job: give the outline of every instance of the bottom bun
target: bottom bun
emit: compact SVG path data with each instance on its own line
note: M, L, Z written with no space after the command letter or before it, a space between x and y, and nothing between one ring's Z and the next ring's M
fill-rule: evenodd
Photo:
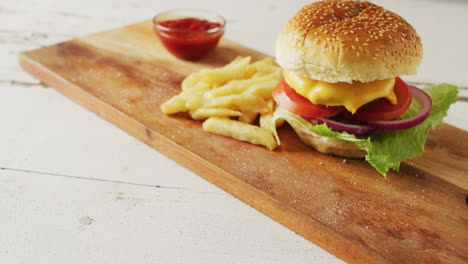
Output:
M290 122L291 126L299 137L305 144L314 148L318 151L325 154L331 154L342 157L353 158L362 158L366 156L366 152L353 143L334 138L330 138L319 135L294 122Z

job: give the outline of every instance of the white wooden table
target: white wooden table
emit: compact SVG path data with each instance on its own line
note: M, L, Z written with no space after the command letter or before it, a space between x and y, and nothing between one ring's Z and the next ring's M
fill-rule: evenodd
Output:
M342 261L226 193L120 130L22 71L16 62L18 53L93 33L149 19L158 12L173 8L190 7L216 10L226 18L228 23L226 37L274 56L274 40L282 25L308 1L279 1L257 0L221 1L212 0L142 1L119 0L115 1L9 0L0 2L0 263L341 263ZM421 35L424 47L424 59L417 75L404 78L409 81L423 84L447 82L461 86L459 100L450 110L446 122L468 131L468 29L468 1L413 1L399 0L381 2L389 9L397 12L409 21Z

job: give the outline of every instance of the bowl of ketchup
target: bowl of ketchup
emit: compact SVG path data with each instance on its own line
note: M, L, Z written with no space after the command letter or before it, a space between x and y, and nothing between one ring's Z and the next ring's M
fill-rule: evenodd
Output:
M225 28L225 21L223 17L213 12L193 9L176 9L161 13L154 17L153 21L154 31L166 49L176 57L186 60L196 60L203 57L215 49L221 37L223 36Z

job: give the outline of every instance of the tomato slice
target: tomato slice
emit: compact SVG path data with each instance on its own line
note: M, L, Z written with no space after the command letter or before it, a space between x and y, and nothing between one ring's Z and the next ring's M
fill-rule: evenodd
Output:
M276 102L282 107L292 113L299 115L303 117L314 118L323 118L337 115L343 111L344 107L340 106L327 106L318 104L314 104L307 99L296 92L287 83L283 78L277 85L273 92L273 97Z
M395 80L394 92L396 96L397 100L397 104L393 104L387 99L383 99L377 103L371 106L367 107L360 107L353 115L349 112L343 112L343 115L349 118L362 121L383 121L394 120L405 112L409 107L411 103L412 97L411 93L406 83L398 77L396 77Z

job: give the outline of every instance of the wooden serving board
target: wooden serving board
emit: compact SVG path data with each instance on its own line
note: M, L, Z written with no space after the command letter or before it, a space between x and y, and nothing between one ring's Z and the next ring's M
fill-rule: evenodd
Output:
M443 124L431 133L426 143L426 151L422 156L405 162L398 173L390 172L386 180L363 160L339 158L318 153L300 142L288 126L280 128L281 147L275 151L202 131L201 123L181 116L168 116L161 113L159 105L180 91L180 84L185 76L204 67L222 66L237 56L252 56L255 61L265 55L224 39L215 52L198 62L181 61L168 54L152 31L151 21L125 27L73 40L21 54L19 60L22 67L41 80L142 141L306 238L346 261L354 263L468 263L468 132Z

